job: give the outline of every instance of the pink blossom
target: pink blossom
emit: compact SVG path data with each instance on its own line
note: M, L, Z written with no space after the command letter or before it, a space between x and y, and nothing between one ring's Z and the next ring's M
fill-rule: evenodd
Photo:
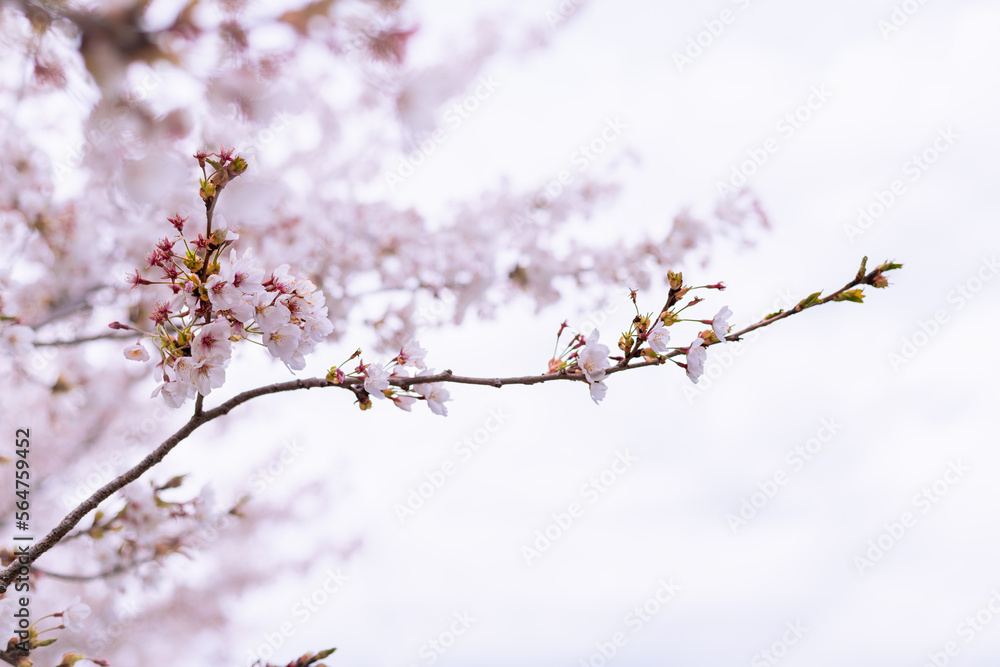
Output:
M219 275L217 274L209 277L205 285L210 302L215 310L228 310L242 302L243 295L229 282L228 282Z
M425 370L426 366L424 359L427 351L416 342L411 340L403 346L397 358L397 360L400 366L413 366L420 370Z
M191 355L198 360L209 358L216 358L220 360L227 360L231 354L231 342L228 337L232 334L229 322L224 318L216 318L212 323L203 326L193 341L191 347Z

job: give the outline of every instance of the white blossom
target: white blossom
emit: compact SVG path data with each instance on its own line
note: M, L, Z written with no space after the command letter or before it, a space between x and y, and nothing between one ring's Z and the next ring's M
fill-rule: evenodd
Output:
M599 343L599 331L595 328L585 339L586 343L579 355L578 363L588 382L595 382L604 378L606 368L611 367L608 358L610 351L608 347Z
M298 327L289 323L287 323L264 335L264 342L268 350L274 357L278 358L287 363L289 362L298 350L302 332Z
M62 614L63 618L63 622L66 628L74 632L78 632L83 628L82 621L91 614L91 610L89 606L81 602L81 598L78 596L73 598L68 608Z
M607 385L602 381L600 380L589 383L590 389L590 394L595 403L598 404L604 399L607 391Z
M35 334L34 330L30 327L23 325L4 325L0 322L0 347L6 348L12 352L18 354L27 354L32 350Z
M663 354L667 352L670 339L670 335L668 329L663 325L662 321L658 318L655 325L650 330L648 334L648 343L651 349L659 354Z
M704 370L704 363L707 356L707 352L703 345L705 341L699 336L690 344L686 357L687 371L687 375L692 382L697 383Z
M396 406L405 411L410 412L413 404L417 401L417 397L402 395L392 396L392 399Z
M205 284L209 300L215 310L229 310L237 306L243 301L243 294L231 283L222 278L220 275L216 274L209 277Z
M372 363L365 365L364 370L366 377L364 381L364 388L373 398L382 399L386 398L383 391L389 388L389 374L381 365Z
M730 326L729 319L734 313L725 305L715 316L713 319L712 324L713 331L720 341L725 342Z
M447 407L443 404L450 399L450 393L442 382L418 385L417 390L426 400L429 408L435 414L442 416L447 416Z
M231 342L228 337L232 334L229 321L222 317L218 317L210 324L203 326L192 342L191 347L191 355L197 360L214 357L220 360L228 360L231 355Z
M204 396L210 395L212 389L221 387L225 381L225 360L217 356L208 356L197 359L193 357L182 357L175 362L178 381L192 385L196 391Z
M404 345L401 349L397 359L400 366L413 366L420 370L424 370L427 368L424 360L426 354L426 350L420 346L418 342L411 340Z
M241 258L237 259L236 249L231 250L229 264L221 268L220 272L224 279L232 284L234 288L242 294L249 296L254 296L264 291L262 283L264 272L262 266L253 256L252 248L247 248Z

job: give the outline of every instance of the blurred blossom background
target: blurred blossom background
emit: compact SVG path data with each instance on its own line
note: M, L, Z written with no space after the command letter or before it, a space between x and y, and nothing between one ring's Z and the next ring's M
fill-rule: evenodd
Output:
M191 489L208 484L221 504L248 494L248 521L161 565L146 588L123 586L113 611L89 619L124 631L107 645L121 661L141 656L147 640L160 647L156 663L250 665L257 657L280 665L308 651L337 646L329 665L702 665L994 665L1000 657L1000 554L994 377L1000 243L995 204L1000 7L991 1L803 4L783 0L700 3L588 0L542 2L410 0L381 41L342 45L341 64L311 44L295 54L300 79L276 79L255 92L238 124L220 115L247 83L230 77L201 90L168 69L130 70L134 88L147 80L154 112L198 94L219 119L158 116L156 132L176 132L182 150L159 161L138 145L118 147L137 154L111 194L152 215L193 204L196 138L233 145L257 161L221 197L218 212L275 266L286 260L305 274L353 253L383 268L322 283L338 333L299 376L320 376L361 345L390 359L402 334L419 339L433 368L494 378L544 373L560 322L586 334L595 326L612 349L634 314L628 291L637 287L640 311L655 311L665 302L665 269L682 270L688 285L727 284L687 313L706 320L728 305L734 332L819 290L834 291L853 278L861 262L900 261L887 290L866 289L865 303L831 303L709 350L705 374L696 385L671 364L611 376L599 407L579 382L493 388L452 385L446 420L418 405L410 415L382 402L362 414L340 392L312 391L264 397L197 432L154 471L157 479L188 472ZM432 262L434 246L468 264L453 270L472 287L412 302L398 299ZM370 105L339 69L373 56L403 68L384 75L393 103ZM285 369L248 350L230 366L222 396L289 377ZM515 265L507 288L475 287L477 264ZM557 236L518 226L538 199L561 226ZM395 238L399 255L368 257L359 233L340 243L346 224L362 229L369 245ZM689 244L662 267L633 249L664 242ZM63 101L25 99L40 125L67 112ZM181 643L173 617L187 609L207 631ZM75 170L57 184L55 195L87 198L88 185ZM58 164L73 129L38 141ZM151 223L128 233L138 249L168 232ZM681 323L672 328L672 344L685 347L704 326ZM284 232L266 227L267 211L308 222ZM288 36L261 31L253 48L279 50ZM380 14L360 12L354 34L370 36ZM140 262L141 253L101 270L117 276ZM78 114L85 118L98 93L81 87ZM142 403L152 386L145 378L129 388ZM174 17L178 8L154 1L150 14ZM203 596L215 596L212 615L197 616ZM577 274L567 267L585 254L593 266ZM740 214L717 211L735 193ZM553 252L531 255L535 234ZM687 220L717 219L714 227L685 226ZM106 583L68 588L85 596ZM49 417L37 406L29 418L39 425ZM180 412L157 422L167 434ZM129 449L128 463L152 447ZM26 267L7 278L31 280ZM113 344L104 358L122 361Z

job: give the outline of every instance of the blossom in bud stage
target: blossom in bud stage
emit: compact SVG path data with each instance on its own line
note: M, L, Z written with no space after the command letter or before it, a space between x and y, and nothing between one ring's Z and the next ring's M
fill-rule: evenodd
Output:
M608 358L610 351L608 347L599 343L599 331L595 329L585 338L585 345L578 358L578 363L588 382L595 382L604 378L606 368L611 367Z
M387 398L383 392L389 387L389 374L382 366L372 363L364 366L364 375L365 373L364 387L368 394L380 400Z
M420 370L426 370L426 365L424 361L426 351L415 341L408 341L402 348L399 355L397 357L397 361L400 366L413 366Z
M398 395L392 397L394 404L401 409L410 412L412 406L417 400L417 398L412 396Z
M726 342L726 336L730 328L729 319L733 314L731 310L725 305L715 316L712 321L712 327L715 334L721 342Z
M888 287L889 283L887 279L883 274L879 273L873 277L871 284L876 288L883 288Z
M683 284L683 276L681 272L668 271L668 279L671 289L676 290L680 289Z
M183 218L176 212L174 218L168 218L168 222L172 224L179 234L183 234L183 227L188 218L186 217Z
M686 357L687 375L692 382L697 383L704 371L704 363L707 357L707 352L704 347L704 341L699 335L691 344L688 349Z
M589 382L590 390L590 394L595 403L598 404L603 400L606 394L607 390L606 384L602 381L595 381L590 383Z
M647 339L650 348L659 354L663 354L667 352L670 339L670 335L668 330L663 324L661 320L657 319L656 323L650 331Z
M143 279L138 269L135 269L133 273L126 276L126 280L131 286L132 289L140 285L147 285L151 284L150 281Z
M123 351L126 359L135 361L144 362L150 359L150 355L141 344L137 342L136 344L128 347Z
M82 654L70 652L63 654L61 661L57 667L73 667L77 662L87 659Z
M71 602L68 608L59 615L63 616L65 626L71 631L76 632L82 629L82 621L91 614L91 610L89 606L81 602L81 598L77 595Z
M450 393L442 382L418 385L417 389L418 393L425 398L430 409L433 413L442 416L447 416L447 409L444 403L450 400Z

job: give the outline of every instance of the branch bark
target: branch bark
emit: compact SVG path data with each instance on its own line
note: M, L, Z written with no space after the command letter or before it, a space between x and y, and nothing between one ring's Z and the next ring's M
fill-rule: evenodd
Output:
M210 410L203 410L199 399L194 414L185 425L132 468L96 491L63 518L57 526L40 541L36 543L0 573L0 592L5 592L8 585L42 555L59 543L85 516L113 494L137 479L158 463L175 447L203 424L225 415L238 406L260 396L304 389L338 387L359 395L363 382L362 378L347 378L341 384L334 384L323 378L310 378L269 385L243 392ZM390 378L390 384L405 390L415 385L439 382L490 386L498 388L509 385L531 385L557 381L586 381L583 374L565 371L549 374L499 378L457 376L450 369L437 374L407 378ZM791 309L761 320L725 338L729 341L738 341L747 333L772 324L809 308L843 299L844 293L859 285L875 285L882 272L898 266L885 264L866 274L864 260L860 270L854 279L838 290L823 298L805 299ZM676 349L652 361L644 360L632 364L627 360L606 370L606 375L644 367L661 365L671 358L684 353L684 349ZM705 343L706 347L719 343Z

